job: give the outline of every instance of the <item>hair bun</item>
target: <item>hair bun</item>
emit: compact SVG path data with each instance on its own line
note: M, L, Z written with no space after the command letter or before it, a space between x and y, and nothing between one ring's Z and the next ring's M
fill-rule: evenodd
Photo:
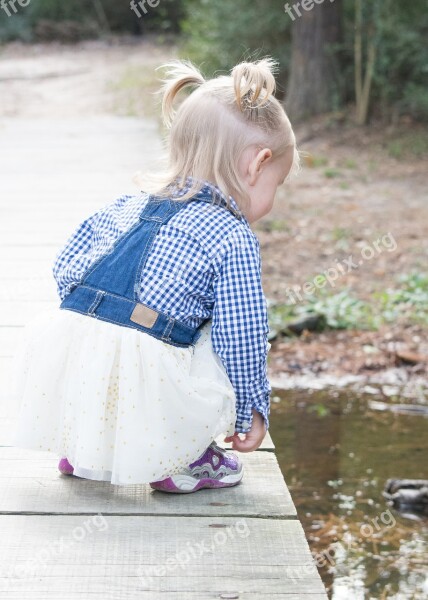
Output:
M231 74L233 79L236 101L239 107L242 112L247 109L252 109L261 107L275 91L276 85L274 74L277 70L278 64L274 59L267 57L255 62L241 62L232 69Z

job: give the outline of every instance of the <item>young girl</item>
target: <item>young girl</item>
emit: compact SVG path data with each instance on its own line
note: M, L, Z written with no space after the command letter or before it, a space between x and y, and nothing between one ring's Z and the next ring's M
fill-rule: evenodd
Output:
M122 196L83 221L57 255L53 268L61 303L58 310L43 312L26 327L26 338L16 361L16 391L22 403L14 445L59 453L59 472L118 485L149 483L153 489L169 492L191 492L204 488L227 487L240 483L244 472L239 456L216 445L215 438L224 433L235 451L248 452L258 449L269 427L270 385L266 376L268 319L261 281L259 243L249 225L271 211L276 190L299 162L292 128L281 104L275 98L274 60L266 59L238 64L229 75L206 80L189 61L167 62L167 77L162 88L164 121L169 128L169 170L137 196ZM174 112L173 103L179 91L189 86L196 88Z

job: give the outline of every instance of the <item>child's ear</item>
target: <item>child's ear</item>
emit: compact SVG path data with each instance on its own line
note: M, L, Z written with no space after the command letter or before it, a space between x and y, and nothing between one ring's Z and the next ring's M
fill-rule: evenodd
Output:
M256 184L258 178L262 172L267 163L272 159L272 151L268 148L262 148L258 153L253 159L250 163L248 168L249 176L249 184L253 186Z

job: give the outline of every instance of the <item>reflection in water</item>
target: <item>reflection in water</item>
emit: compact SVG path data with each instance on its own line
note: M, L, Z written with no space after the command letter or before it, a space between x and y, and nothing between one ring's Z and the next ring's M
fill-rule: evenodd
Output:
M276 453L284 476L290 489L306 534L330 597L334 600L362 600L371 599L416 600L428 598L428 518L421 515L402 515L389 505L382 494L387 478L428 479L428 420L425 416L406 415L369 409L368 398L348 392L278 392L272 403L270 432L276 447Z

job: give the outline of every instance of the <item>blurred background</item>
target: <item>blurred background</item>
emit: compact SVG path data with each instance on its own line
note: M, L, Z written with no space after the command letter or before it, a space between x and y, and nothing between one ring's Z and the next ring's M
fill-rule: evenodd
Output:
M396 600L428 598L427 489L410 497L400 487L393 506L383 494L388 478L427 480L428 352L428 192L428 10L423 0L339 0L320 2L169 0L129 2L122 0L3 0L0 4L0 309L1 445L9 444L8 432L17 415L7 378L25 321L33 312L58 302L50 268L57 250L81 219L119 195L139 191L131 179L135 171L153 169L166 133L160 120L158 89L161 72L154 70L172 57L193 60L207 77L226 72L241 60L272 56L279 61L278 94L294 126L303 161L302 173L279 189L273 211L253 226L261 243L264 287L269 306L270 336L269 374L273 387L270 433L313 552L335 557L320 568L331 599L391 598ZM390 508L393 521L379 518Z

